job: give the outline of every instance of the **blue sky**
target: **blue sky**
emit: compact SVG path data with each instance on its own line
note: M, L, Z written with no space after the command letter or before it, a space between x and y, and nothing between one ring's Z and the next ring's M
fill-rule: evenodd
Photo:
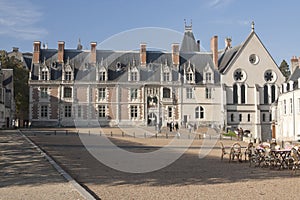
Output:
M300 39L298 38L300 31L298 12L300 2L295 0L289 1L262 1L254 0L250 1L238 0L210 0L180 1L154 0L150 1L138 0L106 0L69 1L57 0L46 1L36 0L0 0L0 48L10 52L13 47L19 47L22 52L32 51L33 41L38 40L48 44L48 48L57 48L57 41L66 41L66 48L76 48L79 37L85 50L89 49L90 42L95 41L99 44L117 34L147 27L158 27L183 33L184 29L184 18L189 23L192 18L194 36L201 41L202 49L209 49L210 38L214 35L219 35L219 48L224 48L224 37L231 37L233 45L237 45L243 42L251 31L251 21L255 21L255 30L258 35L279 66L283 58L289 62L293 55L300 56ZM139 34L139 40L147 41L147 46L153 46L148 38L143 38L143 34ZM169 36L167 40L178 40L173 42L181 43L181 38ZM129 44L128 49L139 48L139 44L133 44L136 48ZM124 44L129 41L123 38ZM159 35L151 35L157 39Z

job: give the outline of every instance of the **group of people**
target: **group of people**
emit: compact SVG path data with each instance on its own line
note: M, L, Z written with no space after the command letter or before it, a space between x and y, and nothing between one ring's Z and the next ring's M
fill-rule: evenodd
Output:
M178 131L179 127L178 122L173 123L175 122L168 122L167 125L168 129L169 127L170 132L174 131L174 130Z

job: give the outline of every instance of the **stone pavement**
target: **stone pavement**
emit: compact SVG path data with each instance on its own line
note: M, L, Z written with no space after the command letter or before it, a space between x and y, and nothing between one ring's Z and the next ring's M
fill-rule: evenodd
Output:
M0 130L0 199L84 199L76 190L71 183L67 182L52 166L17 130Z

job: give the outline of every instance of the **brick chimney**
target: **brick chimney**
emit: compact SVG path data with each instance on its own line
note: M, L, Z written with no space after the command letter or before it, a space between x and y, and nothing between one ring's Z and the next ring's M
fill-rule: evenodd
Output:
M291 59L291 65L290 70L291 68L291 73L293 73L299 65L298 58L295 56L294 55ZM300 57L299 58L300 60Z
M33 59L33 64L35 64L39 63L40 58L40 54L41 42L39 41L35 41L33 45L34 50L33 51L33 57L32 61Z
M95 64L96 62L96 50L97 42L92 42L90 43L91 47L90 62L90 63Z
M215 69L218 69L218 36L213 36L211 39L211 49L213 56L213 62L215 66Z
M142 66L146 66L146 43L141 43L140 46L140 65Z
M65 42L63 41L58 41L58 62L60 63L64 62L64 52Z
M172 46L172 61L173 65L179 65L179 44L177 43L173 43Z

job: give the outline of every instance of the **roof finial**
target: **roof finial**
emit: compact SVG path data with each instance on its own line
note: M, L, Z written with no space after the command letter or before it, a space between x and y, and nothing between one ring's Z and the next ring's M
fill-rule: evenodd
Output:
M77 50L82 50L82 47L80 38L79 37L77 48Z
M255 29L255 25L254 21L252 21L251 26L252 31L256 30Z
M186 20L187 19L184 19L185 29L185 31L192 31L192 20L190 20L190 25L187 25Z

